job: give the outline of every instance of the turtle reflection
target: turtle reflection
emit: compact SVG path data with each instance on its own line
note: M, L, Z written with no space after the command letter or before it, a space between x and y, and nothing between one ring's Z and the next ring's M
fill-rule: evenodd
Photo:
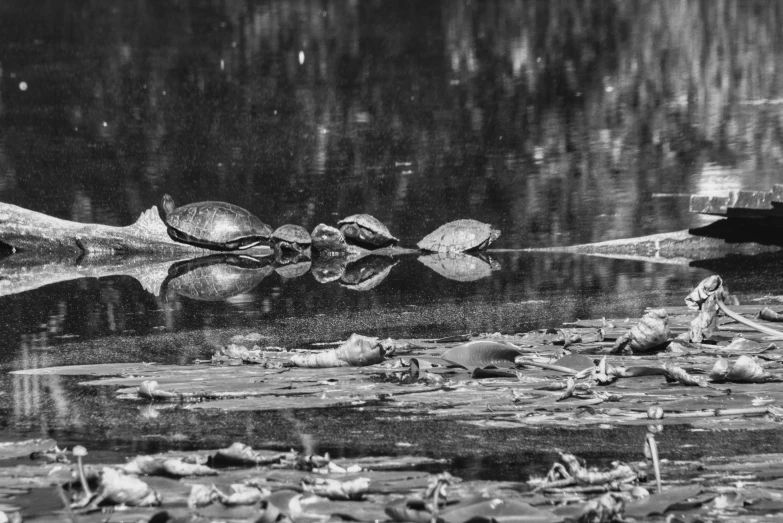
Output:
M276 266L275 271L280 276L286 279L291 279L299 277L310 271L312 263L309 259L302 261L296 261L294 262Z
M175 294L202 301L221 301L246 292L255 287L274 270L271 259L242 255L227 254L201 257L173 264L169 269L168 275L163 284L163 292L166 297Z
M500 269L500 264L490 256L483 254L475 256L467 253L448 253L442 252L428 255L419 256L418 260L431 269L443 276L450 279L463 282L473 281L490 276L493 271Z
M345 257L333 256L335 257L319 257L313 262L311 270L314 278L320 283L328 283L340 279L345 271L348 261Z
M379 285L388 275L391 270L398 262L390 257L382 256L366 256L350 263L348 263L340 279L340 285L349 289L360 291L367 291Z

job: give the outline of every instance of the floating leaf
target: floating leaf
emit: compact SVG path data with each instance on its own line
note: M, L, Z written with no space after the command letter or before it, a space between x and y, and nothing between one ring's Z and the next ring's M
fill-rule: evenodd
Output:
M592 358L581 354L569 354L557 360L554 364L555 365L572 369L579 371L587 369L591 369L595 366Z
M468 504L462 503L441 512L441 517L446 523L483 522L497 521L507 523L545 523L562 521L562 517L556 516L553 512L535 507L527 503L512 499L504 499L496 497Z
M522 355L521 351L507 344L499 342L498 341L474 341L451 348L443 354L442 358L450 363L470 369L478 367L483 368L492 365L500 365L507 366L514 363L516 357Z
M701 493L703 487L696 485L684 486L673 487L669 490L660 494L654 494L646 498L626 504L624 515L639 518L659 514L663 514L672 507L688 499L695 497Z

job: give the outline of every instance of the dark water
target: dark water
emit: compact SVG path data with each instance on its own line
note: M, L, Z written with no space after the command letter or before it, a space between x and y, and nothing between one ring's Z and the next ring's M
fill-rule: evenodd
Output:
M179 202L222 199L245 207L271 224L298 223L309 229L361 211L376 215L408 247L446 221L469 217L491 223L504 233L494 246L503 250L590 242L682 229L707 222L688 213L686 194L768 188L781 181L783 125L783 5L775 2L517 1L266 1L9 1L0 7L0 200L70 220L127 226L168 191ZM189 362L207 355L232 333L259 331L286 347L339 339L353 332L392 337L442 336L464 332L518 332L587 317L638 316L646 306L680 305L689 288L719 267L731 290L743 298L780 292L780 259L700 267L564 255L502 252L491 254L501 269L471 283L447 279L410 256L402 257L378 286L363 292L317 281L310 272L294 279L271 273L252 289L224 301L204 302L181 296L162 296L128 275L67 281L0 298L0 360L4 369L119 361ZM359 414L291 414L270 433L257 434L258 418L165 412L150 420L134 405L117 406L109 391L84 390L67 378L3 378L4 437L51 434L65 441L85 441L105 450L223 443L233 437L268 445L294 445L309 422L326 447L374 450L328 435ZM444 452L425 438L418 452ZM382 430L365 419L366 433Z

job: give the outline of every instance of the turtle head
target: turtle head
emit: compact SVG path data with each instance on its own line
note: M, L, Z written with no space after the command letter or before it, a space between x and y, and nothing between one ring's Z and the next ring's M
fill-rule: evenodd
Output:
M169 194L164 194L161 201L161 208L163 212L164 216L170 214L176 208L174 200L172 198Z
M337 252L344 251L347 246L345 240L341 231L333 227L324 224L320 224L312 231L312 245L315 250L330 252Z

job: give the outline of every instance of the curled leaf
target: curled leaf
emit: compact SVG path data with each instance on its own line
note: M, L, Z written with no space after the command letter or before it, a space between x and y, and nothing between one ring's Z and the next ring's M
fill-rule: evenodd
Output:
M728 381L742 383L761 383L771 381L779 381L778 377L769 374L752 358L746 355L741 355L730 368L727 359L720 358L715 364L710 374L710 378L714 381Z
M152 399L167 400L175 399L179 397L177 394L163 390L158 388L158 382L153 380L144 380L138 388L138 394L140 397Z
M722 299L722 293L713 293L708 295L700 305L700 310L697 316L690 322L690 331L684 336L688 336L686 340L695 343L700 343L705 339L710 338L717 328L718 322L718 300Z
M651 309L625 334L619 337L612 349L612 353L631 353L643 351L658 347L669 340L670 336L670 332L668 324L668 315L665 309Z
M717 275L713 275L701 281L697 286L685 299L686 304L689 309L696 310L700 310L709 296L716 294L718 299L723 299L723 294L722 279Z
M263 491L253 486L242 484L231 484L229 494L225 494L213 486L216 495L216 499L227 506L249 505L253 505L261 501L266 496L271 492L268 490Z
M194 484L191 488L187 503L188 506L191 510L209 505L214 502L217 498L214 488L215 487L202 484Z
M302 367L318 368L352 366L366 366L383 362L386 351L383 343L377 338L364 336L354 333L344 344L335 349L309 354L298 354L291 357L291 362L297 366Z
M161 498L159 494L143 481L135 476L125 474L119 470L105 466L101 473L99 487L93 495L74 505L74 508L90 507L96 507L101 504L137 506L157 506L161 504Z
M706 387L707 385L702 379L688 374L685 370L680 367L674 366L665 366L664 368L667 374L665 374L667 382L678 382L687 386L693 386Z
M365 477L361 477L351 480L343 481L327 478L306 478L302 483L303 492L310 492L334 500L361 500L364 496L369 488L370 484L370 479Z
M783 314L774 311L768 307L764 307L757 315L757 318L767 321L774 322L783 322Z

